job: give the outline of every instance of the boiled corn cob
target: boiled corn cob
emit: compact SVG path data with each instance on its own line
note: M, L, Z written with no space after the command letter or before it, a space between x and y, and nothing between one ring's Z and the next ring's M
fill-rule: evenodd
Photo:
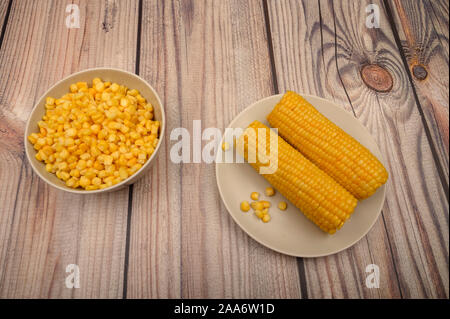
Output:
M372 195L382 185L387 181L388 174L384 166L370 151L323 115L301 96L294 92L288 91L274 108L267 118L272 127L278 128L279 135L303 154L312 162L334 179L358 199L364 199Z
M274 187L297 207L302 211L305 216L311 220L324 231L332 234L343 225L353 212L357 203L357 199L325 173L312 163L269 128L258 121L254 121L238 139L236 144L238 152L248 161L250 152L256 152L256 161L249 163L259 172L262 167L273 165L277 167L273 174L262 174L269 182ZM272 146L278 144L278 149ZM260 134L261 128L263 134ZM266 162L267 158L271 159Z

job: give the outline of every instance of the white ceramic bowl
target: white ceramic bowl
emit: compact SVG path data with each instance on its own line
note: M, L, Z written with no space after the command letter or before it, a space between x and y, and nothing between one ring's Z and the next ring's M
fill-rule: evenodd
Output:
M27 158L33 169L42 179L52 186L61 190L81 194L90 194L114 191L120 189L137 181L151 167L154 162L164 138L165 126L165 118L164 109L160 99L153 87L140 77L132 73L118 69L106 68L92 68L75 73L59 81L43 94L35 105L27 121L24 138L24 142ZM81 81L91 83L96 76L105 81L109 81L118 83L132 89L137 89L144 98L154 106L154 118L161 122L159 137L159 142L153 153L143 166L137 172L121 182L108 188L87 191L82 189L74 189L69 187L54 174L46 171L44 163L39 161L35 158L36 152L32 144L28 141L27 137L34 132L38 133L39 131L37 124L45 114L45 100L47 96L58 98L69 92L69 88L70 84Z

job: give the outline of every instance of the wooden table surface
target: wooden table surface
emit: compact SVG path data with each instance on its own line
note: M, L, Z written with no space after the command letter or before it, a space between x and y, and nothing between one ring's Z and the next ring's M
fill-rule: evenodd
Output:
M392 298L449 298L449 4L447 0L300 1L296 0L180 0L176 1L150 0L61 1L53 0L0 0L0 298ZM385 205L382 214L368 235L352 247L332 256L308 259L286 256L267 249L247 236L227 213L216 187L214 164L174 164L169 160L171 130L179 126L192 130L192 120L202 119L202 127L224 128L236 115L254 101L288 89L323 97L335 102L354 114L370 131L378 143L390 174ZM155 165L147 175L129 188L109 194L79 196L53 189L34 174L25 157L23 141L24 126L35 102L52 84L76 71L99 66L116 67L139 74L156 88L166 108L167 125L166 138ZM66 5L76 3L80 10L80 28L66 28ZM80 288L68 289L65 284L68 264L78 264L80 272ZM380 288L367 288L366 282L368 264L378 264L380 272ZM374 3L379 9L379 28L366 27L367 5Z

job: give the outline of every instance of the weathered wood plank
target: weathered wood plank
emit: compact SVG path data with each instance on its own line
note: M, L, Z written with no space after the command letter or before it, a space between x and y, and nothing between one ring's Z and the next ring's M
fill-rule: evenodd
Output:
M156 166L148 177L136 184L132 216L128 284L128 297L180 297L184 298L233 297L295 298L300 296L299 280L296 259L278 254L263 247L248 237L230 217L221 202L215 182L214 164L197 163L185 164L173 164L169 158L169 151L174 142L169 141L170 131L176 127L186 127L192 134L193 120L202 120L202 128L213 127L224 129L237 113L255 100L273 94L263 9L261 1L191 1L144 1L142 37L141 75L156 86L164 102L168 118L168 129L164 148ZM145 274L144 269L153 269Z
M9 1L7 0L4 0L0 1L0 31L5 22L6 24L5 18L7 13L7 9L9 4Z
M128 195L128 189L109 194L80 196L59 191L45 184L32 171L25 159L22 140L25 122L35 101L51 84L73 72L85 68L97 66L113 66L133 71L135 66L137 14L137 1L78 1L81 21L79 29L68 29L65 24L66 4L60 1L14 1L12 7L0 56L1 65L0 76L0 179L5 182L0 190L1 213L0 222L0 296L10 298L71 298L117 298L122 296ZM69 289L65 288L66 268L67 264L78 264L80 271L80 289Z
M430 148L411 88L381 2L375 2L381 9L381 29L368 29L365 24L366 16L365 7L374 1L350 2L319 1L320 9L316 3L291 1L269 1L269 8L276 69L280 92L290 89L330 98L355 114L368 128L376 139L385 158L390 175L386 202L382 216L366 237L351 249L330 257L305 260L308 295L314 297L448 297L448 204ZM386 69L393 76L393 89L388 93L378 93L365 85L360 76L360 69L367 64L376 64ZM368 289L365 285L365 266L375 262L380 268L380 289Z
M339 88L329 77L331 68L335 68L333 29L321 28L321 13L317 4L294 1L269 1L269 9L274 51L275 64L280 93L290 89L327 98L343 105L347 110L352 111L351 107L346 101L341 99ZM324 258L308 259L304 261L307 277L308 298L398 298L400 294L390 252L389 243L381 217L368 235L352 248L338 254ZM365 284L365 279L368 274L365 271L366 266L373 263L379 265L381 274L385 274L386 283L378 289L366 289ZM331 17L324 16L329 22Z
M441 44L444 48L448 60L449 54L449 2L444 0L429 0L425 3L427 10L427 14L430 14L432 24L434 29L438 36Z
M407 59L419 100L436 149L439 160L443 170L444 178L448 186L449 164L449 73L448 69L449 59L448 10L448 0L445 4L440 1L405 1L391 0L388 5L393 12L395 24L401 41L402 49ZM446 29L441 28L446 25Z

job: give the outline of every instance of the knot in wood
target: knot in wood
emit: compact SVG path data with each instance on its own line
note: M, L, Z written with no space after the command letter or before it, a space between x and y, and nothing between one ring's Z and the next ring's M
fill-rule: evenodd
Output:
M427 75L428 75L427 71L424 66L420 65L414 65L412 69L413 74L415 78L419 79L417 80L422 80L426 79Z
M378 92L388 92L392 89L393 85L393 79L390 73L384 68L378 65L373 64L369 64L362 67L361 72L361 76L364 83L370 88Z

